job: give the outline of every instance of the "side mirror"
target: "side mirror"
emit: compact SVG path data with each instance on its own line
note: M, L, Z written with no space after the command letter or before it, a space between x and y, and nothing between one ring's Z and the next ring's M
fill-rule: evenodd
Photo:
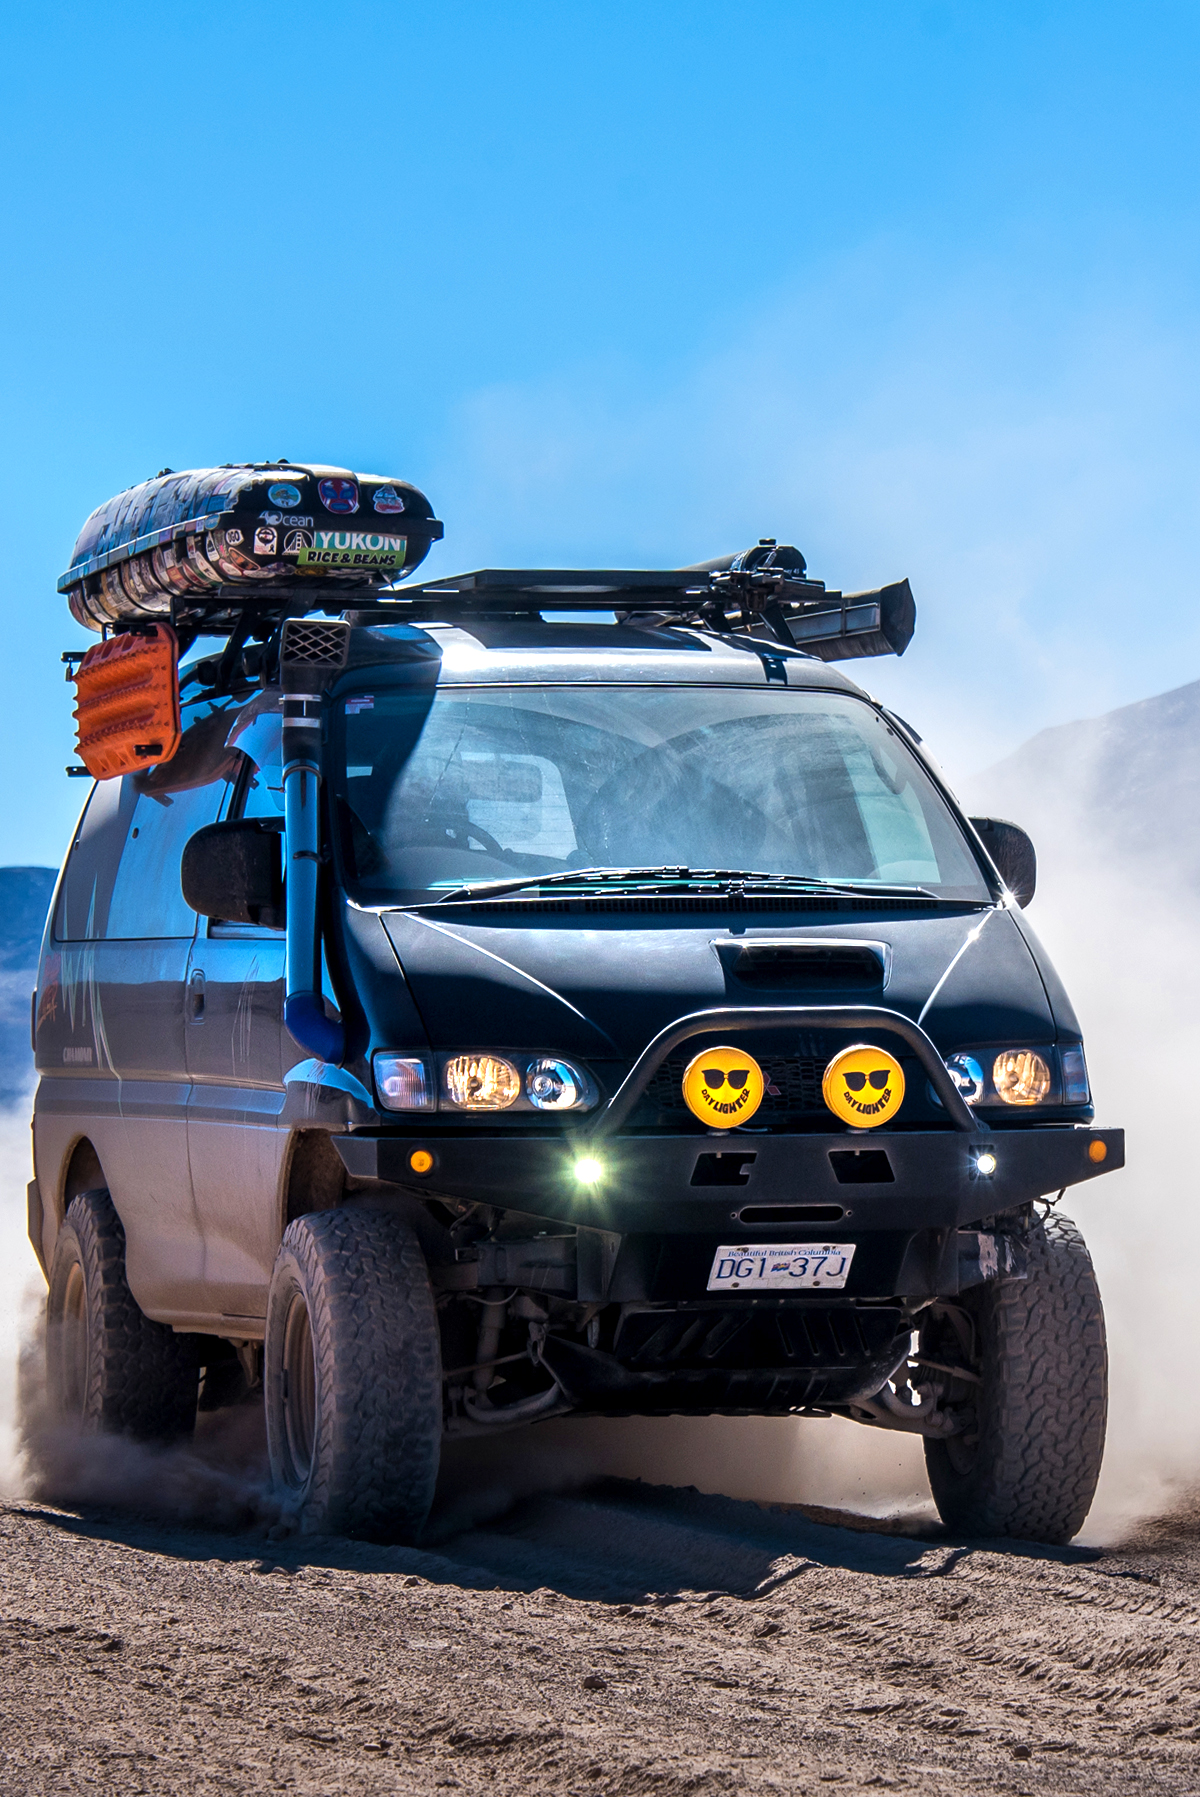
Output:
M181 885L185 902L202 916L280 929L286 926L282 865L282 841L280 828L265 820L243 819L210 824L196 832L185 845L181 863Z
M1025 908L1030 903L1036 890L1037 860L1033 842L1025 831L1011 822L995 819L974 817L969 820L976 831L1001 877L1020 907Z

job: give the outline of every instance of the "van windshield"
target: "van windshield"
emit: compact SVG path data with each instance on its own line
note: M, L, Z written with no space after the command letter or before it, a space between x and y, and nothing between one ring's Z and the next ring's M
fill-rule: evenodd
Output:
M598 867L645 866L740 869L801 878L921 886L946 899L988 900L987 887L960 828L914 754L868 703L835 693L717 687L580 686L440 687L434 693L378 684L336 699L332 769L347 890L360 904L414 903L466 885Z

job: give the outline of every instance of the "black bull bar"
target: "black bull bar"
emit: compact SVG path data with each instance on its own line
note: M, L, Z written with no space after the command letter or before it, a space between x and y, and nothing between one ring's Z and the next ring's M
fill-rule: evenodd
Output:
M836 1218L852 1222L854 1233L955 1228L1124 1166L1124 1132L1063 1123L1032 1125L1025 1117L995 1132L966 1105L934 1044L918 1024L891 1009L868 1006L716 1007L689 1014L653 1037L600 1115L575 1128L488 1129L484 1117L465 1129L462 1118L407 1122L405 1129L361 1127L333 1140L348 1173L417 1191L533 1212L572 1228L709 1234L738 1226L774 1230L766 1213L742 1217L742 1205L819 1205L828 1216L778 1213L777 1228L831 1226ZM686 1040L737 1032L793 1030L804 1027L888 1034L912 1050L945 1108L945 1121L909 1129L848 1132L831 1117L830 1132L621 1132L660 1065ZM590 1156L603 1167L603 1177L589 1184L580 1170ZM425 1150L426 1169L416 1175L411 1157ZM995 1160L989 1172L979 1157Z
M988 1126L975 1116L965 1102L931 1039L918 1024L888 1008L868 1006L788 1006L784 1007L719 1007L689 1014L660 1032L647 1046L606 1108L579 1133L587 1142L598 1142L621 1130L663 1062L683 1043L697 1036L733 1032L794 1030L804 1028L843 1029L850 1031L884 1031L900 1038L918 1057L953 1126L966 1133L986 1132Z

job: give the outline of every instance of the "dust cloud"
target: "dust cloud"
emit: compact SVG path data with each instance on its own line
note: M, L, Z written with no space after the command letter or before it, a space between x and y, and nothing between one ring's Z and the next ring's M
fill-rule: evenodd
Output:
M18 1382L22 1347L34 1339L40 1320L40 1308L45 1285L28 1243L26 1186L32 1176L29 1105L0 1110L0 1494L12 1496L24 1489L24 1472L18 1411Z
M1039 891L1026 914L1067 986L1081 1022L1099 1123L1125 1127L1127 1167L1067 1193L1061 1204L1081 1227L1095 1260L1107 1320L1110 1361L1110 1407L1106 1457L1096 1502L1080 1539L1098 1544L1120 1539L1134 1521L1176 1510L1200 1481L1200 1408L1195 1393L1200 1337L1195 1271L1200 1263L1200 1194L1196 1044L1200 999L1200 960L1193 949L1200 926L1200 889L1196 882L1194 729L1180 702L1198 689L1185 688L1103 718L1042 735L966 790L972 811L1011 818L1031 830L1039 855Z
M25 1104L0 1111L0 1496L119 1508L175 1522L287 1530L282 1504L270 1488L261 1416L252 1410L234 1409L200 1417L194 1441L186 1446L159 1447L86 1434L50 1421L44 1401L43 1318L45 1283L27 1238L26 1184L32 1175L29 1114L32 1098Z

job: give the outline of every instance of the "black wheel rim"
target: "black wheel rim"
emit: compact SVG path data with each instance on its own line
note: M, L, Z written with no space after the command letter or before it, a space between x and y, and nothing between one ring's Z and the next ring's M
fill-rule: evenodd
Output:
M282 1367L282 1385L284 1472L286 1482L294 1488L303 1488L311 1472L316 1430L316 1372L314 1347L308 1307L302 1294L298 1290L292 1294L284 1327Z

